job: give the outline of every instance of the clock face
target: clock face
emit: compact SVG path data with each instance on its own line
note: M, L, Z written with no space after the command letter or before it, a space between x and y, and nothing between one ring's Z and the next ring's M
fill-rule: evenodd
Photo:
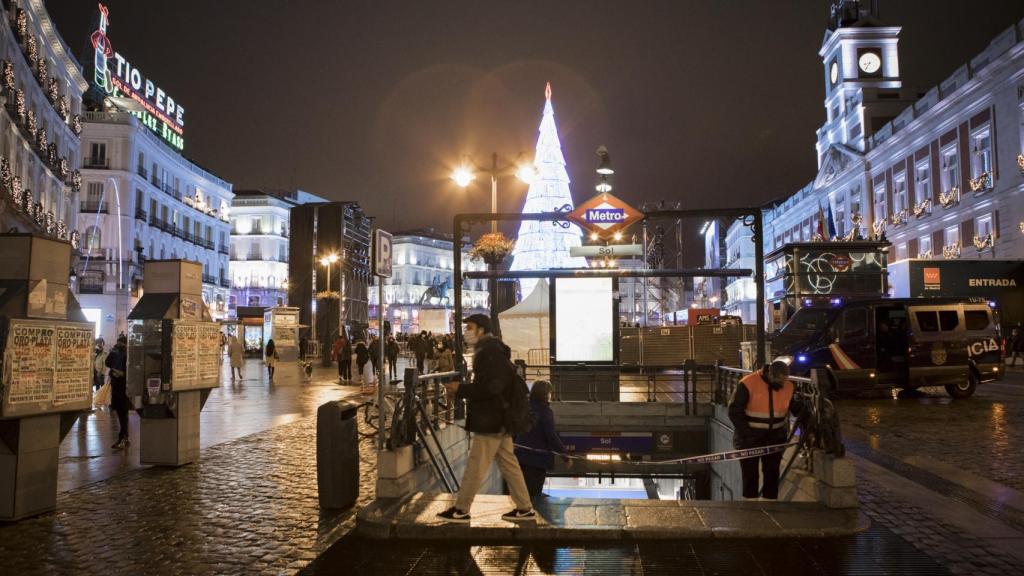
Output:
M871 74L878 72L881 66L881 60L878 54L873 52L864 52L859 58L858 64L860 68L864 73Z
M830 80L833 85L837 82L838 78L838 66L837 62L833 61L830 67Z

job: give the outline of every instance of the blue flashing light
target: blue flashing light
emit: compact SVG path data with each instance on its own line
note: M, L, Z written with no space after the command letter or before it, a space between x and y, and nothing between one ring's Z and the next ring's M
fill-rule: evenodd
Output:
M834 306L838 306L842 305L842 298L831 298L830 303Z
M996 301L992 300L994 301L989 301L988 304L993 309L997 307L997 305Z
M804 300L804 305L807 306L811 306L812 304L812 300L809 298L808 298Z
M800 362L802 363L807 361L807 356L805 355L799 355L797 358L798 362Z

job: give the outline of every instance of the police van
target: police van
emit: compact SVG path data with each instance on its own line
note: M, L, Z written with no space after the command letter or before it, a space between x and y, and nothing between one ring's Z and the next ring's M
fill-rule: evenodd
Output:
M805 375L813 368L824 369L838 393L853 394L881 389L914 389L925 386L943 386L953 398L970 398L979 383L999 379L1002 375L1003 357L996 315L989 303L975 299L918 298L914 299L880 299L848 302L828 307L806 307L797 311L787 324L771 336L773 354L792 357L791 370L795 375Z

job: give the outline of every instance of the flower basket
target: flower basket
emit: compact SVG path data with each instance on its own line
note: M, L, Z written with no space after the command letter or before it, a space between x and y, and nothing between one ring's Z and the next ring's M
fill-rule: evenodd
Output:
M495 265L501 262L513 251L515 244L513 240L507 238L501 233L488 233L481 236L474 244L469 253L470 258L475 261L481 259L490 265Z

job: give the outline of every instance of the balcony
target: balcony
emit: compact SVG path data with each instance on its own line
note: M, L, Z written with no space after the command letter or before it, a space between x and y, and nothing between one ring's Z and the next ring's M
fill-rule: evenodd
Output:
M80 213L94 214L97 213L108 214L108 205L106 202L90 201L80 203Z
M145 167L141 166L137 166L137 174L143 178L143 179L147 179L148 175L148 173Z
M221 286L225 288L230 288L231 284L229 280L224 278L221 278L220 283Z
M135 215L136 219L140 220L144 222L147 220L148 216L146 211L141 209L137 209Z
M220 244L218 250L219 253L224 254L229 254L229 246L224 244Z
M212 275L203 273L202 278L202 282L205 284L217 284L217 278Z
M102 295L104 292L104 288L103 283L89 283L81 282L79 285L79 294L97 294Z
M110 169L110 163L109 158L101 157L103 158L98 158L86 157L83 162L83 168L94 169Z

